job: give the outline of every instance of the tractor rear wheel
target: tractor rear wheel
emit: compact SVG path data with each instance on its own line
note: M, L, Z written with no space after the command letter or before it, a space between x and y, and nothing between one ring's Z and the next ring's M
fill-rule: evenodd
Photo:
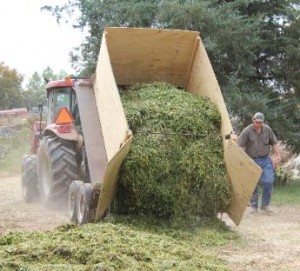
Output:
M82 183L79 190L78 194L77 203L77 223L79 224L83 224L88 223L94 221L95 208L92 208L93 204L93 185L90 183Z
M37 177L37 160L35 155L27 155L23 157L22 168L22 181L21 179L22 185L22 192L23 198L26 203L30 203L35 201L38 200L39 196Z
M74 150L73 145L71 142L61 139L55 136L45 136L42 140L39 147L38 152L38 178L40 195L43 202L47 203L51 203L64 201L65 202L67 198L67 193L70 185L72 181L78 179L78 172L76 158L76 154Z
M69 188L68 193L67 202L68 216L71 221L77 223L77 203L78 195L81 185L83 185L83 182L78 180L76 180L72 182Z

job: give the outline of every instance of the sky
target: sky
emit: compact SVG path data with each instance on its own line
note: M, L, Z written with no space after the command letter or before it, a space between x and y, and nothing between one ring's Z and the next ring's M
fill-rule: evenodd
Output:
M34 72L42 73L48 66L53 69L54 73L58 73L61 69L70 74L74 72L69 61L69 53L72 49L80 44L84 37L83 32L75 29L70 25L63 23L60 25L56 22L56 18L46 11L39 11L42 6L47 5L64 4L67 0L0 0L0 62L4 62L10 69L15 69L24 76L24 85Z

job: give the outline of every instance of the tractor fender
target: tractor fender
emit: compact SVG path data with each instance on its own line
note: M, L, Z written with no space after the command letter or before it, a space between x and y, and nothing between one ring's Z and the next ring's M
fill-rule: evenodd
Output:
M77 131L77 130L73 124L69 124L70 130L69 132L60 132L58 128L62 125L58 125L54 123L52 123L45 128L44 133L45 137L47 135L54 134L59 138L66 140L79 142L78 141L79 139L79 134Z

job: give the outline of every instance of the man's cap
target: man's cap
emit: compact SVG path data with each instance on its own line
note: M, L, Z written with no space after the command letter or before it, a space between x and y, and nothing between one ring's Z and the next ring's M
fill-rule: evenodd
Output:
M258 112L254 114L253 119L256 121L260 122L264 122L264 118L265 120L264 115L264 114L260 112Z

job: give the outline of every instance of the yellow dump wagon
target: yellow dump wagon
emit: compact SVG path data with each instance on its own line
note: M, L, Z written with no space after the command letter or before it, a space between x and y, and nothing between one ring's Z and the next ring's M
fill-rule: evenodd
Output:
M97 220L104 216L108 207L113 200L116 192L120 166L129 151L133 136L129 129L118 90L118 86L128 86L138 83L167 82L193 94L207 96L218 108L221 114L221 123L220 132L223 138L225 164L232 190L232 199L226 211L235 224L239 224L255 186L261 173L261 169L239 148L231 137L232 125L218 83L198 32L178 30L131 28L106 28L103 35L95 77L91 78L66 78L65 80L51 81L46 86L48 101L48 111L45 127L38 137L31 154L23 157L22 176L22 189L25 202L31 202L38 198L47 203L67 199L68 215L72 221L81 224Z
M143 82L148 83L160 81L172 84L196 95L201 95L209 97L211 101L217 105L222 117L221 129L220 131L223 137L224 157L229 180L232 188L232 200L226 212L237 226L240 222L248 202L260 176L261 170L236 144L232 138L226 139L226 135L230 134L233 130L227 109L215 75L202 41L198 32L193 31L137 28L106 28L103 35L98 61L95 80L93 85L107 159L107 163L103 177L100 195L96 212L96 220L101 217L113 199L117 185L117 179L120 166L129 150L132 139L121 102L118 89L119 85L130 85Z

